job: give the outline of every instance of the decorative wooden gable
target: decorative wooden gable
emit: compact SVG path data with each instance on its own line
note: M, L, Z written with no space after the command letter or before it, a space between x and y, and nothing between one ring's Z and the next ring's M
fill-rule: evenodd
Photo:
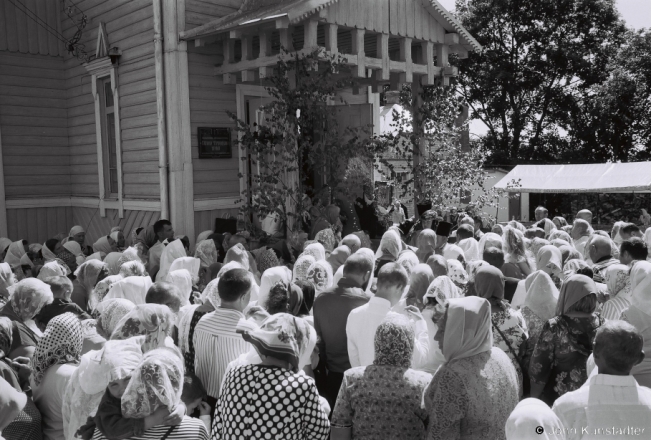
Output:
M432 85L438 80L448 83L450 77L457 75L457 68L448 65L449 52L457 53L464 58L469 51L482 49L479 43L435 0L246 0L238 12L182 33L181 39L194 40L196 46L218 43L222 45L222 63L215 68L215 75L223 75L223 83L254 82L264 78L278 61L280 47L309 53L320 47L328 53L344 55L355 76L374 85L413 82L416 78L422 85Z

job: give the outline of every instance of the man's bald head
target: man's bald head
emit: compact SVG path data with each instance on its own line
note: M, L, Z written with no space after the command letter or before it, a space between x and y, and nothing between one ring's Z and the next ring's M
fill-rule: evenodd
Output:
M628 375L633 367L638 364L644 359L643 344L643 337L634 326L624 321L612 320L614 321L608 321L600 327L596 334L593 353L595 362L599 370L599 374L623 375Z
M176 286L167 282L155 282L149 289L146 295L145 302L148 303L166 305L175 313L179 312L181 305L181 290Z
M441 276L447 275L448 271L447 260L441 255L434 254L429 257L426 263L431 268L435 278Z
M612 255L613 250L611 244L611 240L608 238L601 235L596 234L591 238L590 243L589 254L590 258L593 262L597 262L601 258Z
M593 217L592 212L586 209L583 209L578 212L576 216L576 219L580 219L584 220L590 224L592 223L592 219Z

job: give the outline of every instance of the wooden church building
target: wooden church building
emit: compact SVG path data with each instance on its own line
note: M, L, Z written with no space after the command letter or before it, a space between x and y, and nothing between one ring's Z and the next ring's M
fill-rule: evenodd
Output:
M193 238L203 230L212 229L216 217L237 213L239 199L248 182L230 113L252 124L260 121L259 107L270 99L263 82L278 60L280 47L309 52L318 47L343 55L364 87L346 92L345 124L380 124L380 89L387 84L394 88L407 81L427 85L456 76L456 69L447 65L450 52L462 56L481 47L474 38L435 0L0 0L0 236L40 243L76 224L86 228L90 244L119 224L126 233L164 217L172 220L176 232Z

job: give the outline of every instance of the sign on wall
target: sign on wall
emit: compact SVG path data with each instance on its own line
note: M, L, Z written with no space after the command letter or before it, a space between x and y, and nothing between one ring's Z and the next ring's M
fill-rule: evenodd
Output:
M231 128L199 127L197 135L198 139L199 154L199 158L232 158L231 135Z

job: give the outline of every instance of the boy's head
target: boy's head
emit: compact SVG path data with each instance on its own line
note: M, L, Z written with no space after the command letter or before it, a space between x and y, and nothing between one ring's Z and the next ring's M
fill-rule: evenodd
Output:
M70 300L73 289L73 285L69 278L65 276L53 276L45 279L45 283L49 285L55 299L62 299L68 301Z
M201 404L202 400L206 398L207 393L200 379L192 373L189 373L184 376L183 388L181 398L182 402L187 406L187 414L190 414Z

